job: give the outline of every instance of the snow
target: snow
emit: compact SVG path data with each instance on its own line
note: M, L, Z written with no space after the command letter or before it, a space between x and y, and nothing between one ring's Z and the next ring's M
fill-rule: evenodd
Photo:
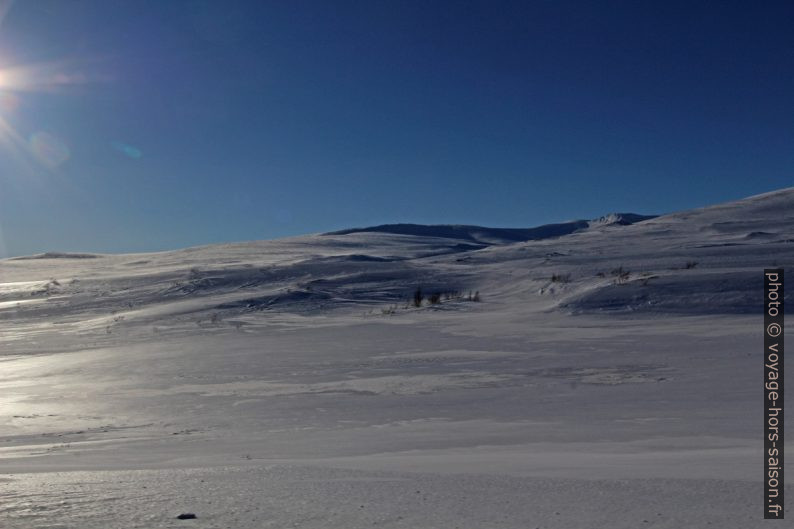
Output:
M760 365L762 267L789 266L794 256L794 188L730 203L653 218L611 215L562 234L546 230L544 238L478 227L370 228L276 240L207 246L161 253L116 255L52 253L0 261L0 486L2 527L463 527L754 527L761 527ZM417 308L407 302L416 288L453 294L436 305ZM196 513L196 520L176 520L180 513ZM468 292L480 292L482 302L468 301Z

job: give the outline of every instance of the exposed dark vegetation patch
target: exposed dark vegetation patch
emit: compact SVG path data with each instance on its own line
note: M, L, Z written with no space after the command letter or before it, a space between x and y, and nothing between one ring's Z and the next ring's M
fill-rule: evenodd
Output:
M627 283L630 277L631 272L624 269L621 265L611 271L610 274L615 278L614 281L615 284L623 284Z

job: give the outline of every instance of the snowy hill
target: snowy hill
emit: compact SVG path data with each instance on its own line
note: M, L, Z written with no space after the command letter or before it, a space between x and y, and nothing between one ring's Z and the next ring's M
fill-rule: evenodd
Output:
M54 252L5 260L0 271L8 286L0 294L0 303L9 308L4 316L13 318L15 307L27 317L50 314L57 308L64 318L104 323L117 322L119 317L155 323L170 315L179 319L245 315L253 311L276 309L282 311L324 311L352 306L403 302L420 286L428 292L458 292L478 289L483 273L469 266L476 250L524 241L558 238L595 228L592 221L577 221L528 229L504 229L463 226L388 225L271 241L218 245L145 255L103 255ZM603 217L595 226L623 226L653 217L626 214ZM18 289L11 286L17 279L25 281Z
M576 221L527 229L503 229L462 226L387 225L269 241L217 245L151 254L107 255L54 252L0 261L0 318L10 323L58 315L60 336L113 328L234 319L237 325L256 322L260 312L319 314L335 311L377 312L393 305L404 306L418 286L427 293L465 293L479 290L494 303L518 304L531 311L558 310L575 313L607 312L704 314L729 313L757 313L760 301L757 291L759 267L791 262L794 231L794 190L788 189L731 203L652 218L633 214L612 214L593 221ZM28 340L24 333L16 335L21 342Z
M627 213L613 213L591 221L583 220L578 220L523 229L517 228L491 228L478 226L458 225L389 224L364 228L357 228L332 232L326 235L345 235L359 233L381 233L452 239L459 239L485 246L497 244L505 244L559 237L596 225L611 224L627 225L653 218L655 216Z
M0 429L4 527L171 527L178 512L197 512L197 527L428 527L525 527L703 527L709 522L728 528L757 527L758 418L759 319L763 268L794 264L794 188L790 188L729 203L651 218L626 213L524 230L457 226L390 225L266 241L215 245L149 254L106 255L57 252L0 261L0 386L5 387ZM417 286L438 303L412 303Z
M552 242L530 243L491 249L476 256L475 260L485 263L495 272L488 287L508 296L521 284L523 294L529 296L533 290L549 299L549 305L577 313L609 311L695 314L736 313L759 314L762 299L758 296L759 269L793 262L792 243L794 239L794 189L787 189L726 204L666 215L626 227L606 224ZM563 280L552 281L554 275Z

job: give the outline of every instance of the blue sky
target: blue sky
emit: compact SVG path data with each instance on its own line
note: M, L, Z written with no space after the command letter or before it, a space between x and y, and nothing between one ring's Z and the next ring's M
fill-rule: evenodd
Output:
M676 2L262 1L30 1L11 3L0 26L0 249L5 256L54 250L113 252L161 250L222 241L261 239L391 222L452 223L521 227L623 211L662 213L733 199L792 185L794 126L794 5L790 2Z

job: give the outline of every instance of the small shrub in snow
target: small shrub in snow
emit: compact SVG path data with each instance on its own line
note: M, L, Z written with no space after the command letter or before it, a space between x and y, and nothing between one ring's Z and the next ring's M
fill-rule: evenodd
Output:
M553 274L551 278L551 282L567 283L571 281L570 280L571 275L569 274L555 274L557 273Z
M611 271L611 275L615 277L615 284L623 284L627 282L630 276L630 271L624 270L622 266L619 267Z
M698 264L698 262L696 261L687 261L684 266L684 269L691 269L695 268Z
M481 300L480 294L477 290L473 295L471 291L470 290L466 299L467 301L474 302L480 302Z
M418 308L422 306L422 303L424 299L424 295L421 290L421 288L417 287L416 291L414 292L413 299L413 306Z
M418 286L413 295L406 300L404 304L397 304L391 305L387 308L380 309L382 315L392 315L397 314L398 310L407 310L412 307L418 308L440 304L447 301L462 301L479 302L481 299L479 291L473 292L469 291L468 296L464 296L458 290L438 291L426 296Z

